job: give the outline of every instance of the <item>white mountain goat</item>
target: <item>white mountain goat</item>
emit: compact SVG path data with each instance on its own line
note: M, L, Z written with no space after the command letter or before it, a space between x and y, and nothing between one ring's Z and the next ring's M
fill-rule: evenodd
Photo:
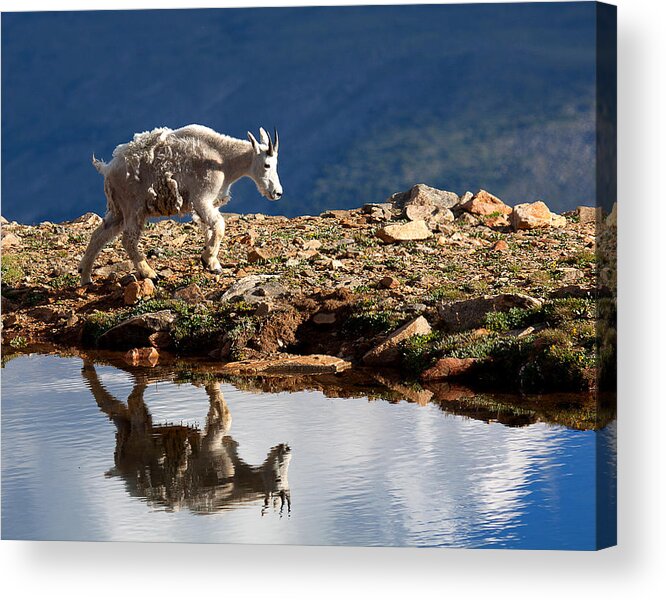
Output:
M104 189L107 200L107 212L101 224L94 232L79 266L82 286L90 283L93 264L103 247L122 232L122 242L140 277L153 279L157 277L139 248L139 239L148 217L183 215L190 213L204 231L205 247L201 257L205 268L213 272L220 272L221 268L217 256L225 229L225 224L218 208L229 201L231 184L243 177L249 177L256 183L259 193L274 202L283 195L277 171L279 140L276 129L273 141L264 129L260 127L260 142L248 131L249 142L220 134L209 128L198 125L190 125L176 130L161 128L135 135L131 142L117 146L109 164L93 158L92 163L104 178Z

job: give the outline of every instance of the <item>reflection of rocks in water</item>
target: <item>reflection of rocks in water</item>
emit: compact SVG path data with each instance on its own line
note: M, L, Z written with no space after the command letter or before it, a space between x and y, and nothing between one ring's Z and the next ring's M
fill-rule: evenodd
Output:
M255 467L243 462L238 453L238 444L229 434L231 416L217 380L204 384L210 403L204 431L190 426L173 424L155 425L144 401L144 392L149 382L147 374L140 370L130 370L134 379L134 386L125 404L111 395L102 384L91 361L86 360L81 371L99 407L116 425L115 467L109 475L118 475L124 479L131 494L147 499L149 503L159 505L171 510L188 508L194 512L203 513L232 509L240 504L263 499L263 515L271 505L279 507L281 515L285 506L290 510L290 496L288 480L288 469L291 455L290 446L283 444L273 447L262 465Z

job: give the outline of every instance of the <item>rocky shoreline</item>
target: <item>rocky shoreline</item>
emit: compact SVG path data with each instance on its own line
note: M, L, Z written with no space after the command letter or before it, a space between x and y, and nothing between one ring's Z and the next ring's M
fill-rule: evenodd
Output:
M395 370L407 382L473 381L476 386L525 392L594 390L603 379L604 361L614 365L614 249L616 217L587 206L556 216L542 201L510 207L485 190L460 196L420 184L385 201L354 209L293 218L226 214L227 234L219 256L224 271L216 276L200 268L201 235L193 224L168 219L149 224L142 245L161 279L138 281L118 240L98 257L91 286L79 287L76 266L100 217L91 213L67 223L43 223L33 226L2 222L2 354L24 351L39 342L65 347L122 349L128 362L153 365L166 355L201 357L218 362L227 375L339 374L357 366ZM596 325L599 314L608 316L600 334Z

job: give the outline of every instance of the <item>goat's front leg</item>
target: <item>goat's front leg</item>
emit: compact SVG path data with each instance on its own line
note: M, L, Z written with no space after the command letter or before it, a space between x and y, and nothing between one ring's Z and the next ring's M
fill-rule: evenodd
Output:
M122 236L122 243L130 259L133 263L140 277L143 278L157 279L157 275L147 262L145 256L141 251L139 247L139 241L145 223L142 219L133 221L125 224L125 229Z
M221 213L211 205L202 206L197 212L203 227L205 227L205 247L201 257L204 267L214 273L220 273L222 269L217 257L225 230L225 223Z

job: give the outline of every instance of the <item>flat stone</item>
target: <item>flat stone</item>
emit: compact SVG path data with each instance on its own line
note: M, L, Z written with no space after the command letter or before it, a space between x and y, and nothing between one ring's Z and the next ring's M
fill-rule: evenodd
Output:
M414 221L402 224L393 224L377 230L376 235L386 243L393 243L405 241L420 240L431 238L432 234L424 220Z
M321 355L315 355L297 356L285 355L267 359L254 359L228 363L222 366L220 370L221 374L235 375L311 375L343 372L351 367L351 363L335 356Z
M423 316L419 316L404 325L392 333L381 343L363 356L363 361L366 365L377 366L381 366L394 364L399 358L399 344L404 341L416 335L424 335L431 332L431 328L427 321Z

